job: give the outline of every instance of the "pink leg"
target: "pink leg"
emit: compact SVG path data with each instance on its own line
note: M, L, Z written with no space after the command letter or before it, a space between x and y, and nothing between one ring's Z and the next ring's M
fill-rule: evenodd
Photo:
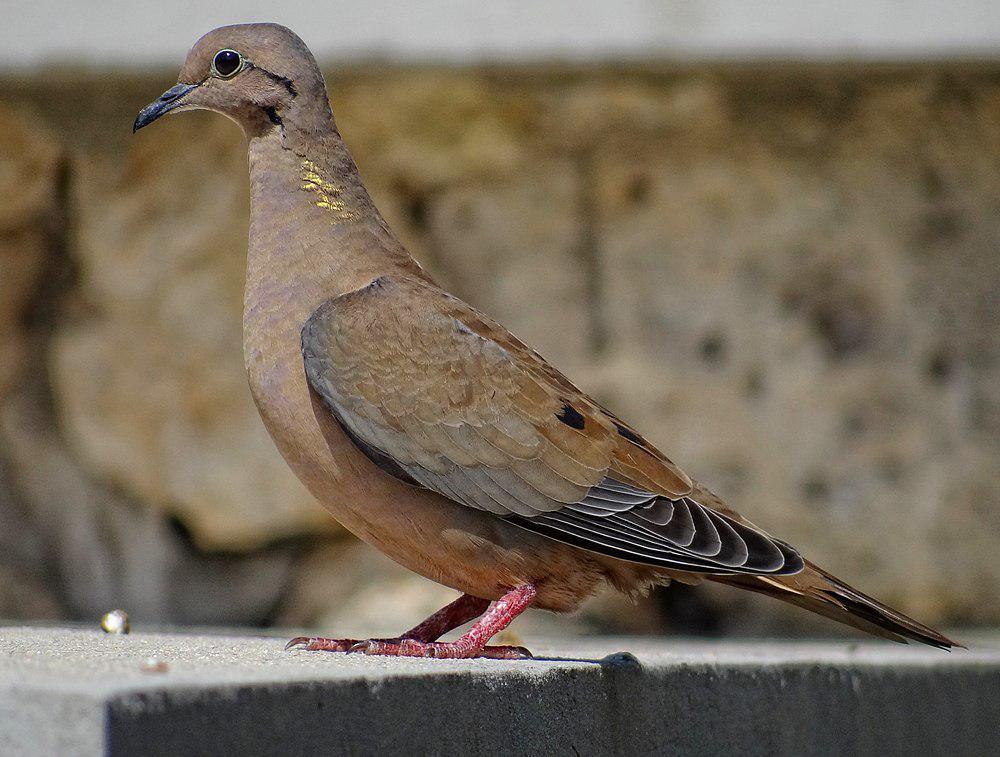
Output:
M500 659L518 659L532 656L529 651L521 647L499 646L487 647L488 640L504 629L529 606L538 592L532 585L524 585L510 591L494 603L490 608L472 627L468 632L454 642L426 642L405 638L398 640L371 640L360 642L348 651L374 655L443 658L459 658L490 657Z
M422 642L430 642L435 641L444 634L482 614L489 605L490 601L465 594L435 613L413 628L395 639L387 639L382 641L398 641L402 639L411 639ZM347 652L363 641L355 639L333 639L318 637L295 637L286 646L286 650L299 646L308 651L330 651Z
M424 621L402 635L401 638L425 642L435 641L446 633L483 614L489 606L489 601L481 598L465 594L429 617Z
M309 651L359 652L372 655L463 658L480 656L501 659L518 659L532 656L529 651L521 647L487 646L488 640L503 629L528 607L536 594L535 587L525 585L509 592L496 602L468 632L455 642L435 643L437 638L480 614L489 605L488 601L468 595L464 595L398 638L365 640L298 637L289 642L285 649L300 646Z

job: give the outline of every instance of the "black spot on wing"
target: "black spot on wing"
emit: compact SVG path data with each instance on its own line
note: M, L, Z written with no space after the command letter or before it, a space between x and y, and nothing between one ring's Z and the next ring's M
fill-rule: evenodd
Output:
M642 447L646 447L646 442L634 432L618 422L614 422L614 424L619 434L619 435L636 445Z
M562 409L556 414L556 418L569 427L579 430L583 430L585 426L585 419L583 415L568 403L564 403Z

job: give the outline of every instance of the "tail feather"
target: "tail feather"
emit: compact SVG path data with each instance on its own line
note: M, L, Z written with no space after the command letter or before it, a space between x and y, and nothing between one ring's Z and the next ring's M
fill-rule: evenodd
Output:
M806 560L803 571L793 575L777 576L713 576L713 580L774 597L880 637L903 643L912 640L943 649L963 646L949 638L862 593Z

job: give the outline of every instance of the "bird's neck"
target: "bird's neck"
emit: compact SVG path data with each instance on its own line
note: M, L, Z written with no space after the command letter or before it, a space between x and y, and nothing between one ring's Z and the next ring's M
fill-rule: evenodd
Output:
M249 235L247 293L269 293L276 287L293 287L303 308L314 308L325 299L362 287L378 276L404 273L426 277L390 230L364 186L355 163L330 117L326 123L312 124L310 130L295 129L290 123L250 138L251 219Z

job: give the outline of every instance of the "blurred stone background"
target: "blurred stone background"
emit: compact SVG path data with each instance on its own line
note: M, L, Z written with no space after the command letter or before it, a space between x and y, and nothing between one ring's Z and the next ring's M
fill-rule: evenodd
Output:
M379 206L414 254L457 294L499 319L755 521L801 548L814 561L926 622L951 626L1000 623L1000 188L1000 63L943 60L934 62L419 64L339 65L327 69L335 115ZM330 631L397 632L454 595L405 571L349 537L315 504L282 463L251 405L242 363L240 313L248 209L245 146L235 125L207 114L183 114L131 137L133 115L174 80L176 65L143 73L65 67L12 71L0 76L0 471L0 618L90 620L119 605L144 623L312 626ZM518 629L539 632L838 633L832 623L725 589L672 587L635 606L607 595L570 620L531 615Z

